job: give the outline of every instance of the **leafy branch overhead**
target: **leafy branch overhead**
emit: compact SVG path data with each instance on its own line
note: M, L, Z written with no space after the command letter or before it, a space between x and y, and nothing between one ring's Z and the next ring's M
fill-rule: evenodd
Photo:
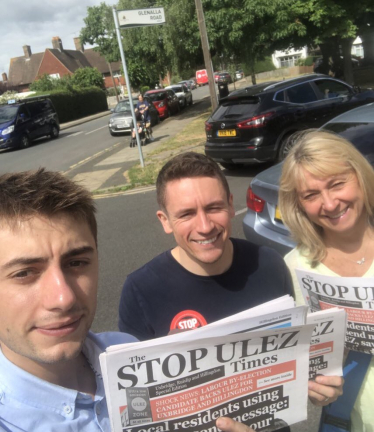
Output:
M320 46L324 57L332 56L337 46L343 46L344 56L350 58L349 47L356 36L360 35L365 42L365 34L372 32L374 24L374 0L362 0L356 3L349 0L202 0L211 53L214 62L219 63L223 57L233 64L245 64L253 68L254 64L277 49L299 48L305 46ZM166 24L152 27L134 28L121 31L131 81L134 86L145 85L153 85L169 71L186 79L204 65L194 0L161 0L156 4L165 8ZM115 35L112 8L104 3L99 6L88 7L85 26L81 31L81 42L96 45L99 52L109 61L119 61L119 52ZM119 0L117 10L124 10L154 7L154 0ZM339 62L336 53L333 60Z

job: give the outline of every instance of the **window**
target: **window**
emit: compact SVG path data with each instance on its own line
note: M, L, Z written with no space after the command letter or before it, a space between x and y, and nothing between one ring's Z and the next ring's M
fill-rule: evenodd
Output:
M30 117L29 111L28 110L25 105L21 105L18 111L18 118L26 119Z
M280 67L290 67L295 66L295 65L297 61L301 56L302 55L291 55L289 56L280 57L279 59L280 63Z
M275 97L275 100L278 101L284 102L285 101L284 92L282 91L280 92L278 92Z
M357 56L359 57L363 57L364 55L363 48L362 44L358 45L353 45L352 48L352 54Z
M306 103L317 101L317 98L310 84L309 83L305 83L295 86L294 86L286 90L287 98L288 102L301 104Z
M28 103L28 109L32 116L35 116L41 114L42 111L40 102L31 102L33 103Z
M321 94L323 99L329 99L338 97L347 96L351 93L350 88L339 82L332 80L317 80L313 82L317 87Z

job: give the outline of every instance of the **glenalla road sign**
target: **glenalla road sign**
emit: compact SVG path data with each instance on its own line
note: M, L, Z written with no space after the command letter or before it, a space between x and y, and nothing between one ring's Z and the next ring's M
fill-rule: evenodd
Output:
M119 24L121 28L156 25L165 23L165 15L163 7L155 7L153 8L149 8L134 10L125 10L117 11Z

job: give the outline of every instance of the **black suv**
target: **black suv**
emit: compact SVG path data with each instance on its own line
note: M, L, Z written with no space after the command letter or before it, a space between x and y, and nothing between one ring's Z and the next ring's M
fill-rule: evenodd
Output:
M45 97L37 97L35 98L30 98L19 101L13 100L4 105L0 105L0 149L11 148L27 148L32 140L45 136L49 136L52 138L57 138L60 130L58 117L55 109L51 101Z
M290 143L289 136L299 130L310 128L318 128L337 115L356 107L374 101L374 91L355 88L342 81L320 74L313 74L279 82L268 82L232 92L225 98L220 99L220 104L205 124L207 140L205 147L205 153L221 164L224 168L233 169L239 164L243 164L282 160L287 153Z

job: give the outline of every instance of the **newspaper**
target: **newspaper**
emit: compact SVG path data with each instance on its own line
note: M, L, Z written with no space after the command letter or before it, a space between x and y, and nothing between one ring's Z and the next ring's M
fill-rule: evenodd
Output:
M344 353L344 341L346 329L346 311L336 308L330 309L308 314L306 323L315 325L311 340L309 366L309 379L313 379L317 375L321 374L331 376L343 376L342 365Z
M374 278L362 278L325 276L313 272L296 269L296 272L301 290L305 300L310 307L312 311L324 310L334 307L343 308L347 314L347 326L345 338L345 345L348 349L362 352L373 355L374 353Z
M307 392L307 380L319 373L326 375L342 375L342 364L346 318L345 312L336 308L307 315L307 306L295 307L291 296L282 297L197 329L147 341L109 347L100 357L109 413L113 431L130 432L203 431L216 432L215 421L220 415L227 415L260 431L269 431L304 420L306 416Z
M149 346L143 342L123 349L101 354L100 359L112 428L114 432L175 431L217 431L215 420L221 416L229 416L257 430L269 431L307 419L308 364L310 340L315 324L307 325L281 328L209 338L167 343Z

